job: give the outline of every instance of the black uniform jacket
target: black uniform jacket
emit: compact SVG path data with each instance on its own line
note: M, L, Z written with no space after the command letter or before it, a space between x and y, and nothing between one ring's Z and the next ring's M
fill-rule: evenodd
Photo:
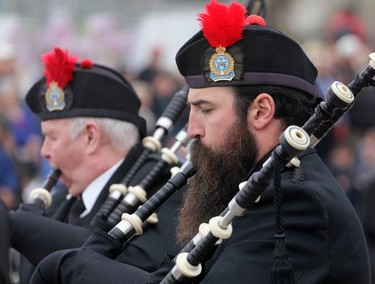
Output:
M282 202L287 247L293 268L293 273L296 283L341 283L370 283L368 253L363 231L353 207L336 181L314 150L309 149L302 155L300 168L286 168L281 175ZM272 182L263 193L259 202L252 205L244 215L233 220L233 235L218 247L212 258L204 263L202 275L193 282L200 283L270 283L273 251L275 244L274 238L275 228ZM111 259L101 253L96 244L95 250L88 247L52 254L41 262L34 273L32 283L91 283L158 283L170 269L167 261L154 273L149 273Z
M375 176L368 180L367 182L361 190L361 194L357 209L361 222L363 226L368 245L370 260L372 276L372 283L375 284L375 224L374 220L375 212Z
M114 174L103 189L90 214L83 218L77 226L54 220L53 218L42 216L34 213L40 210L21 212L13 212L9 214L11 226L11 246L18 251L30 261L33 265L37 265L45 256L55 251L69 248L80 247L91 233L91 229L88 228L89 223L107 197L110 185L121 182L124 177L134 163L140 152L143 148L138 148L135 155L128 155L124 162ZM141 265L143 269L151 271L155 269L166 251L178 252L174 245L175 222L177 218L177 209L180 204L182 191L171 199L165 209L158 214L159 219L159 223L150 225L145 229L144 234L146 236L141 239L135 238L130 241L125 256L119 254L118 259L121 261L128 259L129 263L136 265ZM146 176L159 160L159 156L155 154L149 156L145 163L132 180L130 185L137 185ZM158 189L163 186L170 176L170 172L167 168L157 179L153 184L150 194L151 195ZM158 241L155 235L165 236L163 241ZM154 245L157 249L152 249Z

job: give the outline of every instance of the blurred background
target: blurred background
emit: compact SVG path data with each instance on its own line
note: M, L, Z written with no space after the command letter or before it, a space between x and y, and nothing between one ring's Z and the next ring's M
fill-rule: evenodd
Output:
M155 50L160 52L160 63L169 70L175 71L174 56L179 46L198 30L196 15L209 0L108 0L104 1L70 0L63 1L51 0L0 0L0 43L11 43L16 54L17 65L25 74L26 89L33 73L38 77L40 68L39 55L57 45L67 48L81 57L89 56L101 62L115 67L119 66L133 72L138 72L148 65ZM312 0L265 0L267 7L267 23L281 30L300 42L331 39L345 32L354 32L370 42L374 43L375 33L369 28L375 25L373 14L375 3L371 0L332 0L328 1ZM247 5L246 0L238 1ZM223 0L224 4L232 1ZM347 16L341 13L346 10Z
M25 107L24 98L27 91L42 74L41 54L50 51L55 45L68 50L80 60L87 57L98 63L110 66L122 72L134 85L142 100L142 114L148 120L149 134L153 131L155 121L160 115L174 93L182 87L183 81L177 72L174 59L178 48L198 30L197 15L209 1L197 0L67 0L63 1L51 0L0 0L0 197L10 209L17 208L18 204L28 200L28 193L42 182L49 171L49 165L40 158L39 151L43 140L38 119ZM375 0L265 0L267 11L265 19L268 24L284 32L302 45L319 71L318 83L324 93L335 80L347 84L368 65L370 53L375 51L375 16ZM366 196L370 192L374 192L375 162L375 88L365 88L357 99L354 106L337 124L318 146L318 151L340 183L360 215L367 232L367 220L374 201ZM12 280L17 284L17 273ZM244 6L248 2L239 0ZM219 1L226 4L232 1Z

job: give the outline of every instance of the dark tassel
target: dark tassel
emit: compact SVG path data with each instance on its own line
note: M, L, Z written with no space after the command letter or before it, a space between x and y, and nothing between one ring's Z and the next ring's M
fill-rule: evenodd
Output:
M275 155L275 161L276 165L273 176L274 194L275 218L276 232L274 236L275 238L275 247L273 253L273 260L271 280L271 284L291 284L295 283L291 262L286 245L285 240L286 237L284 231L283 219L282 202L281 179L281 164L279 159L277 155Z
M293 269L291 263L285 243L285 234L275 234L275 248L273 254L272 278L271 281L272 284L294 284L295 282L293 273Z

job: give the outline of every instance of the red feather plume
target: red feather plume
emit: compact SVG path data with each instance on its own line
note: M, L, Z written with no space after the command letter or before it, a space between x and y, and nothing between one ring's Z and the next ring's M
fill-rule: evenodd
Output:
M246 14L246 9L240 4L236 2L231 3L229 6L217 2L217 0L211 0L209 4L206 5L206 11L197 15L204 35L210 45L215 48L220 47L227 47L233 45L243 37L242 33L243 27L247 24L245 16Z
M73 72L76 66L77 57L72 56L66 51L64 51L57 47L55 47L53 51L42 55L41 58L44 63L45 67L43 74L46 78L48 87L51 82L56 82L60 88L64 88L69 81L73 79Z

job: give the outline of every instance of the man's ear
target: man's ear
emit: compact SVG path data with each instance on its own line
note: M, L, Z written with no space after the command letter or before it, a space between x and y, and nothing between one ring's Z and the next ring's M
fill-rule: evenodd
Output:
M100 144L100 139L101 133L99 127L94 123L87 123L85 126L85 142L87 147L87 151L91 152L95 151Z
M260 130L266 127L274 117L275 111L275 103L273 97L266 93L262 93L257 96L253 102L249 107L248 115L248 119L249 125L252 125L256 130Z

